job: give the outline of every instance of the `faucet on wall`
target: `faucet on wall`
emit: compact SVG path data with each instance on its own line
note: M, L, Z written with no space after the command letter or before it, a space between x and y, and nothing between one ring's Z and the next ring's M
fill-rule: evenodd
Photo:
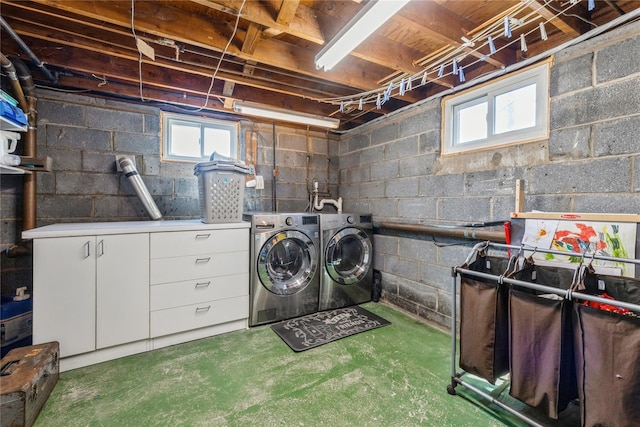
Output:
M336 207L338 213L342 213L342 199L340 196L337 200L331 199L323 199L318 202L318 182L314 180L314 187L313 191L314 197L314 201L313 208L319 211L323 209L325 204L330 204Z

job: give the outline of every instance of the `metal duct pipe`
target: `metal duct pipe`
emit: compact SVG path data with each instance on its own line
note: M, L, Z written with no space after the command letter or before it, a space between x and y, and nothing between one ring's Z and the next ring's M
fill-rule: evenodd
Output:
M13 64L4 54L0 53L0 62L4 71L8 76L10 80L12 88L14 92L15 97L18 102L21 109L26 113L28 110L28 105L23 91L15 68Z
M17 33L15 33L5 20L0 15L0 24L14 40L18 45L29 57L34 64L43 71L43 72L47 77L50 80L54 83L57 83L57 79L46 67L37 57L24 42Z
M28 157L37 157L37 111L36 106L37 100L35 96L35 86L31 76L30 70L22 60L15 58L10 58L11 61L17 72L21 87L25 97L25 103L29 106L23 111L27 114L28 125L27 132L23 141L24 145L23 154ZM23 180L23 230L28 230L36 227L37 205L37 173L25 174Z
M481 230L471 227L456 227L436 226L413 224L409 224L385 222L374 223L376 228L381 228L425 234L428 234L477 240L490 240L496 242L505 242L505 236L504 231L493 231Z
M125 175L131 183L136 193L148 214L153 220L158 220L162 219L162 215L141 178L132 160L126 156L122 156L117 159L119 165Z
M23 152L24 156L33 157L37 157L37 115L35 91L35 86L29 69L24 62L19 59L15 58L8 59L2 55L1 60L3 68L8 72L20 106L26 115L28 123L26 135L23 140L24 146ZM28 230L36 227L37 199L36 201L37 178L36 172L29 174L25 174L23 180L23 230Z

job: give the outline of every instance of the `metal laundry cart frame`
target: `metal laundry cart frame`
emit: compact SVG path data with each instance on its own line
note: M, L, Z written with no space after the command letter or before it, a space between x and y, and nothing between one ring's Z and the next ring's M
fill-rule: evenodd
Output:
M574 298L589 301L612 305L640 313L640 305L614 300L607 299L579 292L518 280L492 274L475 271L460 267L452 267L451 271L452 277L451 351L451 382L447 387L447 392L452 395L456 394L455 389L457 385L461 385L471 390L492 403L533 426L538 427L546 427L461 378L466 372L457 370L457 301L456 290L459 273L485 279L494 280L498 283L520 286L537 291L555 294L569 300ZM586 259L595 259L628 263L640 265L640 259L620 258L583 253L567 252L537 248L525 245L518 246L485 241L475 245L464 264L468 266L473 256L480 249L492 247L502 249L527 250L560 255L572 255Z

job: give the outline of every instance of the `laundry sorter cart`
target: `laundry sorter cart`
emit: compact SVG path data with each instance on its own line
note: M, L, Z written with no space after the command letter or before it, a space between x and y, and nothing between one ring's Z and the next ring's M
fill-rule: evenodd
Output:
M449 394L456 395L456 386L461 385L532 426L545 426L540 420L554 420L571 401L578 399L580 426L633 426L640 418L640 407L637 403L640 395L640 279L596 274L592 266L594 259L640 265L640 260L583 253L572 253L580 262L575 270L539 265L528 252L563 255L568 252L489 242L482 242L475 246L463 265L452 268L452 307L451 384L446 388ZM478 385L480 380L466 380L469 373L492 384L501 376L509 390L510 396L525 404L515 407L493 396ZM457 348L457 295L458 280L460 287L460 311L459 356ZM501 253L509 251L515 254L507 257L486 255L491 251ZM533 417L521 411L522 407L533 408Z

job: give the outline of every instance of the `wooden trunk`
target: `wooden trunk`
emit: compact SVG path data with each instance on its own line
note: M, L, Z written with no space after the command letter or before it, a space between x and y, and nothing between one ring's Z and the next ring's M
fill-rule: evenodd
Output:
M0 427L32 426L58 380L59 376L59 345L57 341L48 343L17 348L10 351L0 362L2 372L0 378Z

